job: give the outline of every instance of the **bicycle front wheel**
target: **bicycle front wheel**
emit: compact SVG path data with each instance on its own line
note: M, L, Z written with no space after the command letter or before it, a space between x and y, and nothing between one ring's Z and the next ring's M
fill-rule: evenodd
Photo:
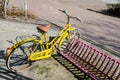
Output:
M20 44L16 43L19 45L15 47L11 52L6 61L7 68L13 72L20 72L25 70L26 69L31 67L35 61L29 61L28 58L30 54L34 52L41 51L42 49L41 44L37 41L30 40L28 41L22 41L18 43Z
M69 33L60 39L60 41L58 45L60 46L56 47L60 50L61 50L61 45L64 44L63 42L67 43L65 42L70 43L71 43L71 39L73 38L80 39L81 37L80 31L76 29L71 31L69 32L71 33Z
M70 38L74 38L79 39L81 38L81 34L79 30L75 29L76 30L71 31L72 37Z
M69 42L70 42L72 38L80 39L81 37L80 31L76 29L71 31L70 32L66 38L66 41Z

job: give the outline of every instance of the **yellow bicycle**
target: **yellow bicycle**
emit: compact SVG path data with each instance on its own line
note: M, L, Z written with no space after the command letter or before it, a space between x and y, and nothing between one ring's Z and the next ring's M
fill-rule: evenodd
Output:
M37 27L38 32L42 33L40 34L42 35L35 37L37 38L26 38L17 42L18 43L12 44L14 45L10 48L8 48L5 56L6 61L6 65L9 70L13 72L19 72L24 70L32 65L35 61L48 58L52 56L51 55L54 51L55 48L60 49L61 45L62 44L64 40L70 41L70 40L75 34L75 37L80 38L80 34L78 30L76 33L76 28L72 28L70 25L70 19L73 18L81 22L81 19L77 18L78 17L73 17L67 14L66 11L62 10L58 10L66 14L67 18L67 23L64 27L52 40L48 40L48 38L47 33L50 28L50 24L42 26Z

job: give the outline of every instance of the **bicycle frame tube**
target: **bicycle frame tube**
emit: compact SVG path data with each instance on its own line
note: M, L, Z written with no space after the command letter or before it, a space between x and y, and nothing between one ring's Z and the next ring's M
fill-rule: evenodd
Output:
M29 57L28 60L33 60L34 61L34 60L45 59L45 58L49 58L53 52L54 47L57 45L58 49L61 45L65 37L67 37L68 34L70 33L69 31L74 30L75 28L70 28L70 24L68 24L57 34L57 36L50 42L49 43L47 42L47 36L46 36L46 33L43 34L44 37L43 38L46 39L45 41L46 41L45 46L47 47L43 51L37 52L31 54L31 53ZM48 47L50 45L51 47ZM57 44L58 44L58 45Z
M71 30L75 30L75 28L71 28L69 23L67 24L66 24L64 28L60 31L52 41L48 43L47 34L46 33L42 33L44 34L39 37L41 38L42 42L45 42L46 44L45 43L46 49L50 48L47 46L51 45L50 49L51 48L52 48L57 44L57 42L59 46L59 48L64 38L69 34ZM59 42L60 42L59 44L58 42ZM43 40L44 40L45 41L43 41Z
M26 38L26 39L18 42L11 47L10 50L6 53L5 58L6 59L7 59L13 50L21 44L25 43L26 42L36 42L40 44L42 44L41 40L39 40L32 38Z
M58 43L59 46L59 48L62 42L64 39L70 33L70 31L75 30L75 28L72 28L70 27L70 24L66 24L66 25L57 35L50 43L48 43L49 45L53 45L50 47L53 48ZM59 42L59 43L58 42Z

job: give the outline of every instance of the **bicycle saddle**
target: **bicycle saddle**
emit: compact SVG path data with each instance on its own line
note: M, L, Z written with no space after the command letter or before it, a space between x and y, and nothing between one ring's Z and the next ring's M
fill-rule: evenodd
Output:
M46 34L49 30L51 26L52 25L48 24L46 25L39 26L38 25L37 30L43 31L41 32L46 32Z

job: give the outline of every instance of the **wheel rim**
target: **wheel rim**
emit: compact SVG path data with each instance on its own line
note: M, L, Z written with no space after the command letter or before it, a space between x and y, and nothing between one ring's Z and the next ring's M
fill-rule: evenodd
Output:
M33 42L30 42L22 44L13 50L7 61L7 65L8 69L12 71L13 72L20 72L26 70L28 68L30 68L33 63L33 61L28 61L28 57L30 54L31 53L32 53L34 48L36 45L35 44L37 43ZM37 49L35 51L34 49L34 53L36 51L40 51Z
M72 37L79 39L81 38L81 35L79 30L74 30L72 34L73 36Z

